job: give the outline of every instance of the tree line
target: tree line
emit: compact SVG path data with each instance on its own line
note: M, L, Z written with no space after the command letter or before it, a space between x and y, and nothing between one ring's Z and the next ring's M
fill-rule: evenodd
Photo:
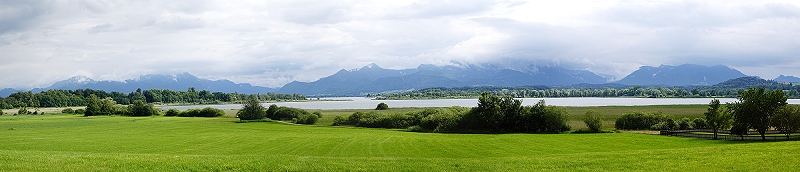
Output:
M119 92L108 92L101 90L84 89L68 90L50 90L34 93L30 91L13 93L5 98L0 97L0 109L8 109L26 107L55 107L86 106L89 102L90 96L94 95L101 99L110 98L113 102L123 105L128 105L133 103L138 100L144 103L183 104L208 104L231 103L239 103L249 99L256 99L262 101L286 101L305 100L307 96L299 94L278 94L274 93L258 94L227 93L219 92L213 92L205 90L195 90L195 88L190 88L186 91L179 91L164 89L154 89L146 90L138 89L127 94Z
M740 87L729 88L723 87L649 87L633 86L625 88L553 88L542 86L499 87L487 86L485 87L468 87L446 88L431 88L406 92L368 95L377 97L380 99L424 99L447 98L477 98L484 92L494 95L518 98L588 97L638 97L661 98L691 98L724 97L733 98L739 96L739 92L747 89ZM791 98L800 98L800 86L793 85L776 88L784 91L785 95Z
M769 90L762 88L751 88L751 89L739 91L737 101L733 103L728 103L723 106L719 100L715 99L710 102L708 110L704 114L704 118L697 118L693 120L686 118L675 120L668 116L660 113L647 113L635 112L625 114L616 120L615 127L622 130L641 130L643 129L660 130L712 129L713 134L713 138L717 140L719 132L727 129L732 134L741 136L746 135L751 131L758 133L766 141L765 134L768 130L778 130L785 134L788 140L790 134L800 131L800 108L794 106L788 105L787 100L788 96L781 89Z

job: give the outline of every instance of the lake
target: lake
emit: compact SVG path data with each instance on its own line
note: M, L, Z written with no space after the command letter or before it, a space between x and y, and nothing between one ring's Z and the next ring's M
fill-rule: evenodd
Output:
M262 103L266 107L273 104L304 109L320 109L324 110L347 109L373 109L381 102L388 104L390 108L413 107L448 107L452 106L475 107L478 103L478 99L443 99L421 100L374 100L362 97L339 97L337 98L324 98L330 100L348 100L346 101L321 101ZM708 104L713 98L521 98L523 105L532 105L543 99L547 105L566 106L634 106L657 105L674 105L697 104ZM195 109L210 107L221 109L237 109L241 108L241 104L227 104L225 105L201 105L179 106L157 106L163 109L175 108L180 110ZM734 98L719 98L721 103L732 102L737 100ZM788 104L800 104L800 99L789 99Z

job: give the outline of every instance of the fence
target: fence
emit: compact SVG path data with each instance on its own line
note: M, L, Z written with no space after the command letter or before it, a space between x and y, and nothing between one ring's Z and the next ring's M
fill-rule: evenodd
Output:
M676 136L683 137L688 137L708 139L714 139L713 130L707 129L697 129L693 130L661 130L660 135ZM722 140L762 140L761 136L758 132L754 131L750 131L745 135L740 136L738 135L732 134L727 129L718 131L717 139ZM791 135L787 138L784 132L775 130L770 130L764 133L768 134L762 139L774 141L789 140L800 140L800 134L795 133Z

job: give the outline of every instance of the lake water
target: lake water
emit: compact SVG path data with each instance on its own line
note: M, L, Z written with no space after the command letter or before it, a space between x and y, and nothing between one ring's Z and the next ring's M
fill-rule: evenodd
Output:
M475 107L478 103L478 99L444 99L422 100L374 100L362 97L340 97L338 98L324 98L335 100L348 100L346 101L323 101L266 103L262 104L266 107L272 104L283 106L305 109L320 109L324 110L347 109L373 109L381 102L388 104L390 108L413 107L448 107L452 106ZM673 105L696 104L708 104L713 98L522 98L523 105L532 105L543 99L547 105L566 106L633 106L656 105ZM221 109L237 109L241 108L241 104L229 104L225 105L202 105L180 106L159 106L163 109L175 108L181 110L211 107ZM720 98L721 103L732 102L737 100L734 98ZM800 99L789 99L787 103L794 104L800 104Z

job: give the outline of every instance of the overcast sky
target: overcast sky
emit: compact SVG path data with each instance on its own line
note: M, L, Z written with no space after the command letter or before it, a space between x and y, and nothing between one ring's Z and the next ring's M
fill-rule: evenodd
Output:
M524 61L541 65L556 65L571 69L584 69L621 78L643 65L657 66L662 64L677 65L687 63L730 66L746 74L771 79L781 75L800 75L800 1L729 1L611 1L564 0L560 1L483 1L475 0L441 1L362 0L346 1L320 0L288 1L77 1L54 1L0 0L0 87L27 89L46 86L79 74L98 80L121 80L134 78L143 74L167 74L185 72L207 79L227 79L237 82L277 88L291 81L313 81L342 69L353 69L372 63L391 69L413 68L421 64L507 64L512 61Z

